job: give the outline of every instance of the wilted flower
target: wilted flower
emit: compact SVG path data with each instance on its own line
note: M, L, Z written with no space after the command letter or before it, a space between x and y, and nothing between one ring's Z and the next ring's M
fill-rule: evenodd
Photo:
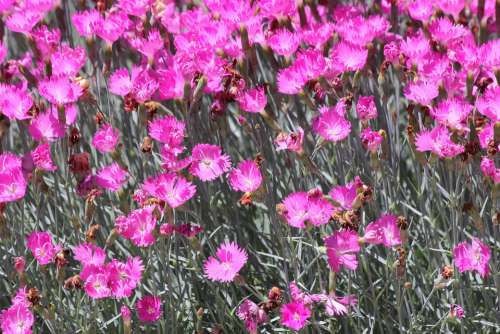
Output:
M340 266L343 266L351 270L356 270L358 263L356 255L361 249L358 240L359 238L356 232L348 230L334 232L336 233L324 239L327 248L328 262L331 268L335 272L340 272Z
M489 247L478 239L473 237L471 243L463 242L455 246L453 250L453 256L455 265L456 265L461 273L465 271L477 271L483 278L487 276L489 272L489 268L488 263L491 256L491 252Z
M465 313L463 309L460 305L455 304L451 304L450 306L450 310L449 314L450 318L455 318L462 319L465 315Z
M276 138L274 142L277 147L276 148L277 151L284 150L289 150L297 152L301 152L302 148L304 133L303 129L300 127L298 127L297 132L287 133L281 132Z
M204 271L206 276L212 281L227 282L233 281L238 273L247 261L248 256L246 251L233 242L226 242L217 249L216 257L210 256L204 264Z
M361 131L360 136L363 145L371 152L376 152L380 146L383 141L383 137L379 132L371 130L370 128L366 128Z
M161 308L162 306L161 299L156 296L152 296L148 295L143 297L137 301L136 306L137 311L138 315L140 321L145 322L154 322L158 320L162 316L162 312Z
M247 299L237 308L236 314L239 318L245 322L245 326L248 332L252 334L256 334L258 326L263 323L267 321L268 318L266 313L261 309L253 302L249 299Z

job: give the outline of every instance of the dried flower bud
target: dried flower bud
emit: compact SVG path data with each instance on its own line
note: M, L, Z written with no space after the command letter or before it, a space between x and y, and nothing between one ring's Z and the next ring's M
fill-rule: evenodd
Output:
M56 254L55 259L55 263L57 268L59 269L65 266L68 262L67 258L69 257L70 251L67 249L63 249Z
M20 274L24 273L25 269L25 266L26 262L24 257L15 257L14 260L14 267L17 273Z
M78 128L74 127L72 127L70 131L70 133L69 137L71 145L77 145L80 140L81 136L79 131Z
M252 200L252 194L248 192L247 192L242 195L243 196L239 199L239 203L244 206L248 206L252 205L253 201Z
M100 111L98 111L95 116L94 118L97 125L101 125L104 122L105 118L104 114Z
M130 112L132 112L137 109L138 105L139 105L137 101L135 100L131 94L127 94L124 99L124 107L125 111Z
M402 216L398 216L397 223L398 226L400 230L406 230L408 227L408 223L406 217Z
M453 276L454 272L454 270L452 266L446 265L442 268L441 274L444 279L449 279Z
M67 289L82 289L83 285L83 283L79 275L75 275L65 280L64 284L64 288Z
M87 151L82 153L78 153L71 155L71 156L68 163L71 171L72 172L76 174L82 174L84 175L90 173L90 162L89 164L90 155Z
M145 136L141 145L141 151L145 153L149 153L152 151L153 145L153 141L151 137L147 136L146 137Z
M91 242L95 241L96 236L101 227L102 226L98 224L94 224L89 227L85 234L86 240L87 242Z
M37 288L30 288L28 291L26 299L31 303L32 306L36 306L39 304L41 297L39 292Z

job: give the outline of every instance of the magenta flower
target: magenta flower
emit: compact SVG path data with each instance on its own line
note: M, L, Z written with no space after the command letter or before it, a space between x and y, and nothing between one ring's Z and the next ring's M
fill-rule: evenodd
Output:
M115 162L110 165L105 167L98 171L95 180L96 184L101 187L115 192L119 190L127 180L129 175L127 171L121 168L118 163Z
M174 173L166 173L153 177L149 178L143 183L142 189L151 196L164 201L172 208L179 207L193 197L196 192L196 186L194 185L183 177Z
M400 230L397 224L397 217L393 215L388 214L384 214L378 219L375 222L369 223L365 229L365 234L363 238L366 242L373 244L382 244L387 247L391 247L396 245L401 244Z
M83 243L73 248L73 252L75 260L79 261L83 266L87 266L96 267L104 265L106 255L105 251L101 248L91 243Z
M450 312L449 314L450 318L455 318L462 319L465 315L465 313L463 309L460 305L455 304L451 304L450 307Z
M332 199L339 205L342 210L352 210L357 197L357 190L363 186L362 182L358 176L356 176L355 180L343 186L342 185L332 188L329 194Z
M109 44L111 44L118 40L132 22L127 18L127 14L121 11L118 11L107 15L105 19L100 20L96 22L95 33L101 38Z
M73 24L78 33L83 37L89 38L93 36L96 32L96 28L101 24L102 17L98 11L94 9L74 13L71 18Z
M191 174L195 175L203 181L211 181L222 175L224 173L228 171L231 165L231 161L229 156L224 154L219 146L208 144L197 144L192 151L192 162L189 170Z
M157 29L153 29L148 33L147 38L137 38L130 40L132 47L138 50L142 54L151 62L158 51L159 52L164 46L162 37Z
M343 297L340 297L333 293L325 296L326 297L323 301L325 308L326 313L330 316L339 316L347 314L348 310L348 306L353 306L357 304L357 300L355 296L351 295Z
M379 132L371 130L370 128L366 128L361 131L360 136L363 146L364 146L371 152L376 152L382 143L383 141L383 137Z
M252 160L246 160L239 163L237 168L233 169L230 173L228 179L232 189L236 191L249 192L249 193L253 192L259 188L262 182L263 178L259 168L257 164Z
M137 301L136 306L137 311L139 320L143 322L154 322L161 318L162 312L161 308L162 306L161 299L156 296L145 296Z
M103 124L97 131L94 136L92 140L92 144L99 152L103 153L112 152L115 148L119 140L120 134L118 130L112 127L108 124Z
M122 68L117 70L110 76L109 81L109 91L114 94L121 96L125 96L131 92L133 88L133 82L127 69L126 68Z
M85 65L86 59L86 54L85 49L81 47L77 47L73 49L68 46L63 44L58 51L52 54L51 59L51 64L57 64L57 66L53 66L52 75L55 76L65 76L72 77L77 75L81 68Z
M295 32L291 32L287 29L279 29L267 39L267 43L276 54L283 56L289 57L293 55L297 49L300 43L300 38Z
M281 307L281 324L287 327L297 331L303 328L306 324L311 315L311 310L307 306L300 302L295 301L290 303L286 304Z
M424 22L427 22L434 11L433 4L432 2L420 1L412 1L408 6L407 11L409 15L412 19L417 20Z
M27 238L26 246L30 250L37 261L41 265L45 265L50 263L55 260L55 256L61 249L61 245L53 245L51 237L48 232L32 232Z
M490 85L482 96L478 98L476 102L476 106L479 112L490 119L493 122L500 122L500 86L496 86Z
M358 114L359 119L363 121L367 121L371 119L376 119L377 117L377 111L375 103L374 98L373 96L360 96L357 103L356 108L357 116Z
M51 55L60 47L61 41L61 32L58 28L53 29L49 29L47 26L43 25L32 31L31 35L41 56L43 60L47 61L51 59Z
M419 133L416 138L416 147L418 151L423 152L430 151L435 154L442 158L454 157L463 152L464 152L464 147L458 144L456 144L450 139L451 135L447 128L443 126L439 126L429 131L425 130Z
M22 166L22 159L10 153L4 153L0 155L0 203L15 201L24 197L27 186L27 181L23 173Z
M425 106L431 105L431 101L439 95L439 91L437 83L429 81L417 81L419 82L412 83L407 86L404 91L405 97L410 100Z
M351 270L356 270L358 263L356 255L361 249L358 240L358 236L356 232L349 230L335 232L332 236L326 237L324 241L327 248L328 262L331 268L335 272L340 272L340 266L343 266Z
M235 242L226 242L219 246L216 253L216 257L211 256L204 262L204 273L209 280L221 282L230 282L234 280L239 271L240 271L247 261L248 256L246 250L241 249Z
M300 153L303 149L302 146L303 144L304 132L302 128L298 127L296 132L288 133L281 132L276 138L274 142L276 146L276 150L279 151L284 150L288 150Z
M118 3L118 7L126 13L126 14L139 17L144 16L151 6L151 0L119 0Z
M345 119L344 116L337 111L337 108L326 108L323 112L313 120L313 131L319 134L319 135L327 140L335 142L340 141L346 138L349 134L351 130L351 126L350 122Z
M0 326L2 333L7 334L32 334L32 327L34 323L35 319L33 314L30 310L27 303L16 303L7 309L3 310L0 314Z
M485 156L481 158L480 168L484 175L492 179L494 183L495 184L500 183L500 168L496 168L494 160Z
M331 53L333 61L332 66L340 72L351 71L356 71L361 69L365 66L367 59L368 53L367 49L358 46L343 42L341 42L332 49Z
M488 263L491 256L491 252L489 247L478 239L473 237L470 244L464 241L455 246L453 250L453 257L455 265L456 265L461 273L468 271L475 271L479 272L480 276L484 278L489 274L489 268Z
M258 307L258 305L253 302L249 299L245 299L245 301L240 305L236 311L236 315L243 321L248 332L252 334L257 334L257 329L259 325L267 321L268 317L264 310Z
M464 101L460 100L456 98L453 98L440 102L436 108L431 108L430 110L431 114L439 123L452 129L469 132L468 126L466 122L468 116L472 110L473 107Z
M486 149L487 149L491 141L494 140L494 124L487 124L479 131L478 136L481 148ZM500 142L498 148L500 152Z
M51 111L47 111L37 115L31 122L29 126L28 130L30 134L35 140L40 141L47 141L52 142L64 137L65 133L65 125L61 122L58 119L56 112Z
M154 244L155 240L154 231L157 224L157 219L154 214L155 206L148 206L143 208L134 210L127 216L120 216L116 218L115 225L118 232L125 238L131 240L133 244L139 247L146 247Z
M313 189L307 193L305 192L296 192L287 196L283 202L285 208L284 217L289 225L301 229L306 227L305 223L308 222L315 226L323 225L328 223L333 212L333 207L327 199L326 200L319 189Z
M61 76L59 77L53 77L50 79L46 79L40 82L38 87L39 89L39 93L51 103L58 105L62 105L76 102L83 93L81 86L75 83L69 81L68 77Z
M14 119L21 120L27 119L31 118L30 110L33 105L33 101L29 93L25 90L12 85L0 84L0 112L12 120Z
M184 122L179 120L172 116L166 116L161 118L157 118L153 120L148 123L148 132L151 137L152 138L162 143L166 144L170 148L175 148L181 145L184 139L186 126Z
M283 94L292 95L300 93L308 79L305 77L305 73L303 73L302 69L292 66L288 67L279 71L277 77L277 81L278 91Z
M35 25L41 20L42 20L44 15L41 12L33 10L20 10L14 12L6 19L5 24L9 30L20 33L29 34L32 30Z
M107 272L100 272L104 269L100 268L94 268L86 267L91 271L86 278L84 285L84 289L87 295L93 299L99 299L106 298L111 296L111 290L109 284L108 276Z
M111 294L116 298L130 297L134 289L136 288L140 281L144 267L140 257L128 257L126 264L113 259L106 267L108 274L109 285L111 290Z
M433 39L445 45L449 45L454 42L467 36L471 32L461 25L455 25L451 20L445 17L433 20L429 25L429 31Z
M38 145L32 152L25 155L26 159L23 158L23 167L25 170L32 171L35 167L41 170L49 171L53 171L57 169L52 160L51 156L50 147L48 143Z
M267 104L267 99L266 94L263 87L258 87L247 90L236 98L239 103L241 109L246 112L253 113L258 113L263 112Z

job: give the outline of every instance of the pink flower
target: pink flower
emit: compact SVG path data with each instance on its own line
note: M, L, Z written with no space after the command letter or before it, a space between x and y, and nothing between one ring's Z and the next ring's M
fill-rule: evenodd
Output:
M72 77L77 75L81 68L85 65L86 59L86 54L85 49L81 47L77 47L73 49L66 45L62 45L59 51L52 54L51 59L51 63L55 65L52 70L52 76L65 76Z
M360 96L357 103L356 108L357 116L358 114L359 119L363 121L367 121L371 119L376 119L377 117L377 111L375 103L374 98L373 96Z
M226 242L218 247L216 254L216 257L211 256L204 262L204 273L211 281L228 282L232 282L238 273L247 261L248 256L246 251L233 242Z
M376 152L380 146L383 141L383 137L379 132L371 130L370 128L366 128L361 131L360 136L363 145L371 152Z
M111 44L118 40L132 22L127 18L127 14L121 11L118 11L113 13L108 14L106 18L98 21L95 28L95 33L109 44Z
M8 29L12 31L27 34L29 34L35 25L41 20L42 20L44 15L40 12L34 10L30 10L21 10L13 12L7 19L5 23Z
M81 12L77 12L72 15L71 19L74 26L78 33L83 37L92 37L95 33L96 29L101 23L102 18L99 12L95 9L92 9Z
M349 134L351 130L351 123L344 118L343 114L339 114L338 110L335 106L335 108L325 108L325 111L322 111L320 115L316 117L313 121L313 130L321 136L327 140L335 142L340 141L346 138Z
M136 307L138 315L140 321L145 322L154 322L161 318L162 312L161 308L162 304L160 298L155 296L145 296L136 302Z
M281 132L276 138L274 142L276 146L276 150L279 151L284 150L288 150L296 152L301 152L303 148L302 149L303 142L304 132L302 128L298 127L296 132L288 133Z
M305 305L303 303L294 301L290 303L286 304L281 307L281 324L290 328L297 331L301 329L305 326L307 321L311 315L311 310Z
M2 333L7 334L31 334L33 325L35 320L33 313L29 309L28 305L22 303L18 303L13 305L7 309L3 310L0 314L0 326Z
M333 48L331 52L333 61L332 66L337 70L341 72L350 71L356 71L361 69L365 66L367 59L368 53L367 49L357 46L349 44L344 42L341 42Z
M230 173L228 178L231 186L235 191L250 192L250 193L258 189L262 182L263 178L258 166L253 160L246 160L239 163L237 168L233 169Z
M352 210L357 197L358 189L364 186L360 178L356 176L355 180L343 186L337 186L331 189L329 193L330 197L340 206L340 209L347 210Z
M492 87L494 86L490 85L482 96L478 98L476 102L476 106L479 112L490 119L493 122L500 122L500 86Z
M131 240L133 244L139 247L147 247L155 243L155 237L153 233L157 224L157 220L153 212L155 210L155 206L146 206L148 207L134 210L127 216L116 217L115 226L118 232L125 238Z
M288 57L292 56L297 49L300 43L300 37L295 33L291 32L287 29L279 29L266 40L268 44L275 53L279 55Z
M126 264L113 259L112 262L107 265L108 277L111 294L116 298L130 297L134 289L136 288L140 281L144 267L140 257L128 257Z
M481 161L480 168L484 175L492 179L495 184L500 183L500 168L496 168L494 160L484 156Z
M131 92L133 87L133 82L127 69L126 68L122 68L117 70L110 76L109 81L109 91L114 94L121 96L125 96Z
M103 153L112 152L115 148L119 140L120 134L118 130L113 128L108 124L103 124L97 131L94 136L92 140L92 144L99 152Z
M324 241L327 248L328 262L331 268L335 272L339 272L341 265L351 270L356 270L358 263L356 255L361 249L358 240L358 236L356 232L348 230L334 232L333 236L326 237Z
M95 178L95 181L97 185L105 189L108 189L115 192L119 190L123 185L126 181L128 177L128 172L120 167L118 163L115 162L110 165L99 170Z
M73 252L75 260L79 261L83 266L94 266L96 267L104 265L106 255L103 249L91 243L83 243L73 248Z
M149 9L150 9L152 1L150 0L119 0L118 3L118 7L126 13L126 14L139 17L144 16Z
M280 70L277 75L277 79L278 92L289 95L294 95L300 93L308 79L305 76L302 69L294 67L295 66L290 66L290 67Z
M286 197L283 203L285 210L284 215L289 225L298 228L306 228L305 222L310 222L312 225L317 226L323 225L328 223L333 212L333 207L328 200L323 197L323 195L319 189L313 189L307 193L305 192L295 192Z
M463 38L470 32L466 28L461 25L456 25L446 17L442 17L434 20L430 23L428 28L431 35L434 40L439 42L446 46L450 45L451 43Z
M23 173L22 166L22 160L18 157L10 153L4 153L0 155L0 203L15 201L24 197L27 186L27 181Z
M479 131L478 136L481 148L486 149L487 149L489 144L493 139L494 141L494 124L490 123L492 124L487 124ZM498 148L500 152L500 142Z
M172 208L179 207L193 197L196 192L196 187L190 182L183 177L174 173L164 173L146 180L143 185L142 188L145 192L151 196L164 201Z
M455 318L462 319L465 315L465 313L463 309L460 305L455 304L451 304L450 307L450 312L449 314L450 318Z
M28 130L30 134L35 140L40 141L47 141L51 142L55 141L60 138L64 137L65 131L65 125L61 122L58 119L55 112L50 111L46 111L37 115L31 122L29 126Z
M40 53L41 58L46 61L50 60L52 54L59 48L61 39L61 32L58 28L50 30L47 26L43 25L38 28L34 29L31 35L35 42L37 48ZM51 63L54 64L54 62Z
M434 10L432 2L420 1L417 0L410 3L407 9L408 13L411 18L415 20L419 20L423 22L427 22L432 14L433 14Z
M42 170L51 171L57 170L57 167L53 163L51 156L49 143L44 143L46 144L41 144L31 152L27 155L28 159L27 163L33 166ZM23 166L25 169L25 163L23 160ZM30 172L33 168L30 168Z
M30 110L33 105L33 101L31 97L27 91L23 89L17 87L13 85L4 84L0 84L0 112L6 116L11 120L15 119L22 120L31 118Z
M258 88L249 89L235 99L239 102L239 104L241 109L246 112L253 113L258 113L263 112L267 104L267 99L266 94L263 87L256 87Z
M19 274L23 273L25 271L26 261L24 257L20 256L14 258L14 265L15 271Z
M252 334L257 334L257 329L259 325L267 321L268 318L266 313L253 302L249 299L246 299L238 308L236 312L237 317L244 321L247 331Z
M412 83L407 86L404 91L405 97L410 100L420 104L426 106L430 105L431 101L439 95L439 92L437 83L429 81L417 81L419 82Z
M491 256L491 252L489 247L478 239L473 237L471 243L463 242L454 247L453 252L454 263L458 268L461 273L465 271L477 271L484 279L489 273L489 268L488 263Z
M148 123L148 132L151 137L152 138L162 143L167 144L169 148L175 148L181 145L184 139L185 133L185 123L182 121L180 121L173 116L166 116L161 118L157 118L153 120Z
M69 81L67 77L62 76L60 77L53 77L50 79L46 79L40 82L38 86L40 95L47 99L51 103L58 105L62 105L76 102L83 93L81 86L75 83Z
M460 145L453 142L450 137L451 135L447 128L442 126L439 126L429 131L425 130L419 133L416 138L416 147L418 151L423 152L430 151L435 154L442 158L453 157L463 152L464 152L464 147Z
M131 45L147 58L151 61L153 60L156 53L160 51L164 46L162 37L157 29L153 29L148 33L147 38L137 38L130 40Z
M203 181L210 181L214 180L229 170L231 163L230 157L228 155L222 154L222 150L219 146L208 144L197 144L192 151L192 163L189 170L191 174L195 175Z
M53 244L50 234L47 232L33 232L26 238L27 242L26 247L30 250L37 261L41 265L45 265L54 261L56 253L61 250L61 246Z
M355 296L351 295L343 297L338 297L333 293L325 296L326 297L324 301L325 309L326 313L330 316L339 316L347 314L348 310L348 306L352 306L357 304L357 300Z
M391 247L396 245L401 244L400 230L397 224L397 217L389 214L385 214L375 221L367 225L363 239L367 242L373 244L382 244L387 247Z
M449 127L449 128L468 132L469 130L468 126L466 122L468 116L472 110L472 106L465 102L456 98L452 98L446 100L439 103L437 107L431 109L430 111L432 116L441 124Z
M385 45L384 46L384 57L386 61L395 64L399 62L400 50L400 48L399 43L395 42L391 42Z
M95 272L89 274L85 281L84 285L84 289L87 295L93 299L99 299L106 298L111 296L111 290L109 286L108 275L106 272L100 272L100 270L94 267Z

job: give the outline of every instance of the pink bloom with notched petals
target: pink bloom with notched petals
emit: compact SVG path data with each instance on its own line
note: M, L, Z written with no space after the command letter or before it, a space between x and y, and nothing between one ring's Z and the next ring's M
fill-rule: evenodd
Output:
M140 257L128 257L127 262L123 263L113 259L107 266L106 269L108 273L109 285L111 290L111 294L116 298L130 297L134 289L136 288L140 281L144 267Z
M143 103L151 99L151 98L159 87L158 83L154 76L147 70L141 70L133 80L132 94L136 101L140 103Z
M455 318L461 319L465 316L463 308L459 305L455 304L451 304L450 307L450 312L449 314L450 318Z
M263 310L256 304L249 299L246 299L238 308L236 312L237 317L243 321L244 321L247 331L252 334L257 334L257 327L268 320L267 314Z
M54 77L41 81L38 86L39 93L51 103L57 105L62 105L76 102L83 93L82 87L79 85L70 81L67 77L63 76L59 77Z
M303 328L306 324L311 315L311 311L308 306L300 302L296 301L289 303L282 306L280 311L281 315L281 321L280 319L281 324L287 327L297 331Z
M122 68L117 70L110 76L109 81L109 91L114 94L124 97L132 91L133 86L133 82L127 69L126 68Z
M118 3L118 7L126 13L126 14L138 17L144 16L149 9L150 9L152 2L151 0L119 0Z
M229 170L231 163L230 157L228 155L222 154L222 150L219 146L208 144L197 144L192 151L192 162L189 169L190 173L196 176L203 181L210 181L214 180Z
M439 95L439 91L437 83L428 81L417 81L419 82L412 83L407 86L404 91L404 94L406 98L412 101L420 104L426 106L430 105L431 101Z
M27 303L15 303L7 309L3 310L0 314L0 328L4 334L32 334L32 327L34 323L35 319L33 314L28 307Z
M159 297L155 296L148 295L143 297L137 301L136 306L137 311L139 320L143 322L154 322L161 318L162 312L161 308L162 306L161 300Z
M366 128L361 131L360 136L363 146L364 146L371 152L376 152L380 146L383 141L383 137L379 132L371 130L370 128Z
M492 124L486 124L478 133L478 137L480 144L481 148L486 149L488 148L489 144L493 139L494 141L494 124L490 123ZM500 152L500 142L498 148Z
M94 9L84 11L80 12L76 12L72 15L71 19L74 26L77 32L83 37L89 38L93 36L96 32L96 28L101 24L102 18L99 12Z
M470 33L466 28L461 25L454 24L451 20L445 17L433 20L429 25L428 29L433 39L434 40L439 42L448 47L452 43L467 36L468 33Z
M177 119L173 116L166 116L161 118L157 118L153 120L148 123L148 134L154 139L162 143L167 144L171 148L181 145L184 139L186 126L184 122Z
M313 120L313 131L320 135L322 137L329 141L337 142L342 140L346 138L349 134L351 130L351 126L350 122L345 119L344 116L339 114L338 111L333 108L331 108L323 112Z
M106 256L105 251L101 248L91 243L83 243L73 248L74 259L80 262L84 266L94 266L96 267L104 265L105 260Z
M51 55L58 49L60 45L61 36L61 32L58 28L53 29L49 29L46 25L43 25L35 29L34 29L31 35L35 42L37 49L40 53L41 58L46 61L50 59ZM54 62L51 63L54 64Z
M276 54L283 56L289 57L294 54L298 47L300 42L300 37L295 32L291 32L287 29L278 29L267 39L267 43Z
M455 265L456 265L461 273L467 271L477 271L484 279L489 273L489 267L488 263L491 257L491 252L489 247L478 239L476 238L472 238L471 243L463 242L454 247L453 252L453 257Z
M109 286L109 281L107 272L100 272L97 268L95 273L90 273L86 279L84 285L84 289L87 295L93 299L99 299L106 298L111 296L111 290Z
M193 197L196 192L196 186L194 185L183 177L174 173L164 173L154 177L148 178L141 187L141 189L151 196L164 201L172 208L179 207Z
M45 141L52 142L64 137L65 133L65 125L57 119L55 112L50 111L46 111L37 115L31 122L29 126L28 130L33 139L39 141Z
M377 111L375 103L374 98L373 96L360 96L356 105L356 111L358 116L360 120L365 121L367 121L371 119L375 119L377 116Z
M95 32L97 36L101 38L109 44L113 43L121 37L123 33L127 30L131 22L128 18L126 13L121 11L117 11L107 15L107 17L103 19L96 22Z
M45 265L49 263L54 262L56 253L61 250L61 246L53 244L51 236L48 232L32 232L27 238L26 246L30 250L37 261L41 265Z
M22 159L13 154L9 153L4 153L0 155L0 203L15 201L24 197L27 186L27 182L22 169Z
M417 135L415 144L418 151L423 152L430 151L442 158L456 157L459 154L464 152L464 147L458 144L455 144L451 139L451 134L445 126L439 126L429 131L425 130L421 132Z
M129 175L127 171L121 168L118 163L115 162L110 165L105 167L98 171L95 177L95 183L102 188L110 190L115 192L119 190L127 180Z
M253 113L258 113L263 112L267 104L267 99L266 94L263 87L258 87L250 89L245 91L235 99L239 104L241 109L246 112Z
M412 1L409 5L407 9L407 11L409 15L412 19L417 20L424 22L427 22L434 11L433 4L432 2L422 1L415 0L417 1Z
M384 57L385 61L395 64L399 62L400 50L400 48L399 43L395 42L391 42L385 45L384 46Z
M303 129L300 127L298 127L296 132L286 133L283 132L279 134L274 141L277 151L286 150L297 152L301 152L303 148L302 148L304 133Z
M355 179L351 182L344 185L337 186L331 189L329 193L330 197L339 205L342 210L352 210L357 197L358 189L364 185L361 180L357 175Z
M401 244L400 230L397 224L397 217L389 214L385 214L375 221L367 225L363 239L367 242L371 244L382 244L387 247L391 247L396 245Z
M53 171L58 169L54 164L51 157L50 147L48 143L40 144L39 146L29 153L32 162L35 167L47 171Z
M289 95L294 95L300 93L308 79L305 76L303 71L299 68L292 66L282 69L278 72L276 82L277 80L278 92Z
M115 226L120 234L125 238L131 240L133 244L139 247L147 247L155 243L155 237L153 233L156 227L157 220L153 211L155 210L155 206L149 206L143 208L134 210L127 216L121 216L116 218Z
M500 122L500 86L494 87L490 85L482 96L478 98L476 102L476 106L479 112L490 119L493 122Z
M154 58L157 52L159 52L164 46L163 38L162 37L157 29L153 29L148 33L147 38L134 38L129 41L132 47L138 51L143 55L149 60L152 61Z
M324 239L327 250L328 262L331 268L335 272L339 272L341 266L351 270L356 270L358 263L356 255L361 249L358 240L358 235L355 231L345 230L343 231L337 231L331 236L327 237Z
M480 168L484 175L492 179L495 184L500 183L500 168L496 168L494 160L484 156L481 161Z
M13 12L6 20L5 24L9 30L25 34L29 34L37 23L43 19L43 13L33 10L21 10Z
M99 152L103 153L112 152L115 148L119 140L119 135L120 137L119 131L108 124L103 124L97 131L94 136L92 140L92 144Z
M305 222L309 222L315 226L323 225L328 223L333 212L333 207L327 199L326 200L319 189L314 189L308 192L296 192L289 195L284 199L283 204L285 208L284 216L288 224L293 227L300 228L306 228Z
M0 84L0 112L6 116L11 120L15 119L22 120L31 118L30 110L33 105L33 101L30 95L25 89L19 88L13 85L5 84Z
M332 49L331 54L333 62L332 65L335 69L341 72L350 71L356 71L361 69L365 66L367 59L368 53L367 49L357 46L349 44L344 42L341 42Z
M58 51L54 52L51 56L51 63L55 65L52 68L52 76L65 76L72 77L77 75L81 68L85 65L86 59L86 53L84 48L78 46L73 49L67 45L63 44Z
M257 164L252 160L246 160L239 163L237 168L233 169L230 173L228 179L232 189L236 191L248 192L252 192L256 190L260 187L263 178L259 168Z
M468 116L472 110L472 106L464 101L456 98L451 98L446 100L439 103L437 107L429 109L431 114L440 124L450 127L449 128L468 132L469 130L468 126L466 122Z
M330 294L324 294L314 295L317 300L324 305L326 313L330 316L341 316L347 314L349 306L353 306L357 304L357 298L353 295L342 297L337 296L334 292Z
M204 262L204 271L205 275L209 280L221 282L231 282L246 263L248 258L247 252L239 247L235 242L225 242L217 248L216 257L211 256Z

